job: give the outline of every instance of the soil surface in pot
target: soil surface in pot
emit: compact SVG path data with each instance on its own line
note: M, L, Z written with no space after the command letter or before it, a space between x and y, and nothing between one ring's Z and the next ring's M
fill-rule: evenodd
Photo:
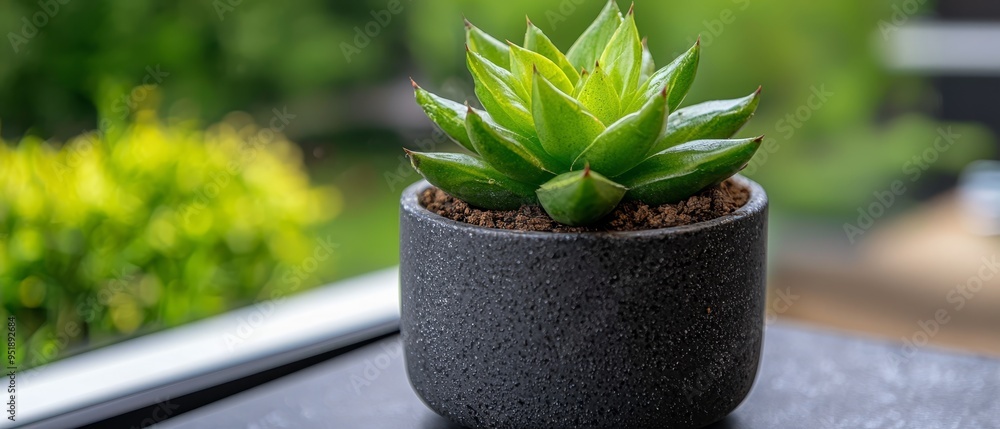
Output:
M730 179L677 203L652 206L633 201L623 203L597 225L586 227L573 227L561 224L551 219L540 206L523 206L519 209L507 211L485 210L475 208L435 187L427 188L420 196L420 204L432 212L449 219L483 227L528 231L569 232L628 231L656 229L686 225L714 219L731 213L746 204L749 198L749 190Z

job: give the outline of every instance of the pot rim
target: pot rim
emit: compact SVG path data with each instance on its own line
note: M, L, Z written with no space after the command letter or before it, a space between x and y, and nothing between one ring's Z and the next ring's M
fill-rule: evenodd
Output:
M422 180L409 186L403 191L401 199L401 209L415 216L473 234L481 234L512 235L535 238L570 238L593 237L630 239L639 238L651 238L692 233L736 221L766 210L768 203L767 195L762 186L744 176L738 174L731 177L739 184L749 188L750 196L747 202L732 213L710 220L687 225L655 229L632 231L553 232L545 231L525 231L484 227L448 219L428 210L419 203L418 196L423 190L432 186L428 181Z

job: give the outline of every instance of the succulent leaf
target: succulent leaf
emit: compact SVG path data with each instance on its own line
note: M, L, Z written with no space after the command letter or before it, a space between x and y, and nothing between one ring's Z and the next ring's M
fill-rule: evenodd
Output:
M600 62L605 68L619 95L623 98L627 95L633 93L638 85L638 81L641 70L642 56L642 48L635 22L633 11L630 9L622 24L618 28L600 57Z
M534 204L538 202L535 193L536 186L520 182L510 179L480 159L469 155L449 153L429 153L407 152L413 167L430 183L457 198L461 199L471 205L489 210L514 210L525 204Z
M632 98L625 104L629 106L629 110L636 110L650 98L656 95L662 88L666 87L670 95L668 106L671 111L675 111L686 96L695 78L700 58L700 39L694 46L669 64L658 70L646 81L641 85Z
M682 108L669 116L666 134L655 145L652 152L658 152L673 146L690 141L712 139L727 139L736 134L753 115L759 103L760 88L752 94L746 97L730 100L712 101Z
M580 78L580 74L577 68L573 66L567 58L540 29L532 24L529 19L525 39L524 48L538 53L556 64L563 72L573 85L577 84Z
M667 94L664 89L660 95L649 100L641 110L626 116L608 127L574 162L574 167L589 164L591 168L612 177L627 171L646 158L646 154L662 134L667 120Z
M501 128L490 120L481 116L470 108L467 115L466 126L472 143L484 161L497 170L510 178L527 183L540 184L556 175L545 168L545 162L526 147L528 139Z
M575 86L573 94L575 96L579 96L584 86L589 78L590 74L587 70L581 70L581 76L579 80Z
M601 56L609 42L623 20L615 0L609 0L605 7L600 13L598 17L569 49L566 56L574 67L578 69L584 69L592 66Z
M601 219L613 210L621 200L627 191L625 187L612 181L586 167L583 171L570 172L558 176L541 186L537 191L538 199L546 213L555 220L561 223L573 226L591 224Z
M473 25L467 20L465 20L466 32L466 44L469 50L477 53L481 55L491 62L506 69L510 68L509 59L509 52L508 45L494 38Z
M585 81L576 94L579 101L603 123L608 124L612 123L621 117L621 109L619 97L609 77L599 65L595 66L593 73L588 73Z
M509 129L526 134L533 133L532 116L529 107L530 98L524 88L511 72L496 65L475 52L467 51L467 58L468 67L475 80L475 93L486 110L496 122Z
M468 150L476 152L466 131L465 122L466 113L468 109L466 105L437 96L421 88L413 82L416 100L428 117L436 124L453 140Z
M656 70L654 60L648 47L648 43L647 39L642 39L642 59L639 82L646 82Z
M511 57L511 70L515 77L519 79L526 92L530 94L533 76L536 71L562 91L568 93L572 93L574 86L570 80L565 74L560 67L547 58L537 53L510 43Z
M532 111L537 135L543 148L547 153L560 160L567 166L599 135L605 130L605 126L577 100L559 90L552 83L535 73L533 85Z
M651 157L624 175L616 179L629 189L626 199L639 200L647 204L656 205L675 202L688 197L709 186L719 183L742 169L750 160L761 144L762 136L754 139L720 140L702 140L685 143L662 151Z

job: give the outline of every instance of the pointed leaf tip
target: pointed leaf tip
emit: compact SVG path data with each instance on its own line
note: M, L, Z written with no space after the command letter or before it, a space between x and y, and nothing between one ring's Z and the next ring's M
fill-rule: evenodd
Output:
M414 95L417 103L422 109L429 119L441 128L447 136L470 151L475 152L470 143L464 124L467 113L468 103L461 103L437 96L414 84Z
M700 47L701 43L701 36L700 33L696 41L695 46L696 46Z
M634 13L635 4L636 3L632 2L630 7L627 13L627 15L633 15Z
M669 110L673 111L678 108L685 97L694 80L700 55L700 46L696 44L676 58L669 64L651 73L643 82L632 96L624 101L623 107L628 111L634 111L640 108L648 99L657 95L663 86L669 87ZM651 55L645 50L642 54L644 61L647 57L651 62ZM648 67L647 72L654 67Z
M464 27L465 25L466 29L470 29L474 27L472 23L464 16L463 15Z
M539 187L536 192L538 199L546 213L556 221L567 225L576 226L591 224L598 221L609 213L613 211L627 191L625 187L608 179L596 172L590 172L586 175L581 175L579 171L565 173L552 179Z
M762 91L762 86L761 84L755 92L755 95L759 95Z
M665 150L654 155L624 175L617 178L618 182L629 188L627 199L638 200L650 205L656 205L678 201L688 197L710 185L718 183L733 175L749 162L760 146L755 139L738 139L734 140L701 140L688 142Z
M759 136L753 140L754 143L758 143L758 144L762 142L765 137L766 136L762 135L760 136Z
M635 23L634 14L630 13L616 30L598 58L609 75L620 98L625 98L636 90L641 72L641 62L643 51Z
M594 59L599 58L610 40L622 21L621 13L614 1L608 1L597 18L572 45L567 52L566 56L572 65L577 68L584 67L593 63Z
M414 89L418 89L420 88L418 84L416 83L412 77L410 77L410 81L412 86Z
M532 22L528 16L526 14L525 19L526 17L526 23L528 27L532 27L534 26Z
M493 210L511 210L519 208L524 204L536 204L535 186L515 181L502 174L478 157L454 153L414 153L411 159L419 160L419 165L415 162L414 167L431 184L473 206Z
M687 142L698 140L719 139L727 139L736 134L753 115L759 103L759 97L754 93L739 99L711 101L683 108L670 114L667 126L667 131L654 148L653 153Z
M591 172L590 164L588 161L585 165L582 175L584 176L582 177L586 177L590 176Z

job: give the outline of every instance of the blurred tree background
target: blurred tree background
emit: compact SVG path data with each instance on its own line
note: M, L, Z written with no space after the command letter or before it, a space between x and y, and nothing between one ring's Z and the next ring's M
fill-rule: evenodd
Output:
M400 0L251 2L236 0L145 2L118 0L13 0L0 3L0 28L10 44L0 50L0 134L6 141L0 151L0 272L4 312L17 314L33 344L59 344L42 362L84 346L181 323L252 302L280 283L282 268L296 267L320 245L315 238L331 237L340 250L302 283L304 288L394 264L397 258L397 198L404 185L417 179L398 148L438 145L460 150L436 134L413 101L408 75L433 92L460 100L472 98L471 79L464 68L462 16L493 35L521 43L526 15L560 46L566 49L603 6L603 0ZM951 126L963 137L926 174L936 177L908 199L932 193L972 159L995 157L994 136L977 124L939 124L935 92L924 77L886 70L881 49L904 0L846 0L826 3L785 0L707 0L695 2L636 1L638 25L659 65L666 64L701 37L703 48L701 71L685 104L746 95L762 84L765 92L758 114L742 135L766 134L772 140L746 171L767 186L775 209L832 219L848 219L876 186L900 177L909 158L932 144L940 128ZM214 182L211 173L244 156L249 134L274 125L275 117L287 120L256 162L230 176L234 183L206 204L214 220L196 235L181 228L169 234L162 222L196 201L198 189ZM94 317L81 317L73 303L99 302ZM907 21L931 12L928 1L918 13L902 15ZM114 298L99 295L112 284L121 286ZM84 327L79 334L66 335L70 322ZM135 151L150 151L146 162L136 162ZM57 172L66 163L78 163L66 176ZM175 235L173 244L164 247L162 234Z

